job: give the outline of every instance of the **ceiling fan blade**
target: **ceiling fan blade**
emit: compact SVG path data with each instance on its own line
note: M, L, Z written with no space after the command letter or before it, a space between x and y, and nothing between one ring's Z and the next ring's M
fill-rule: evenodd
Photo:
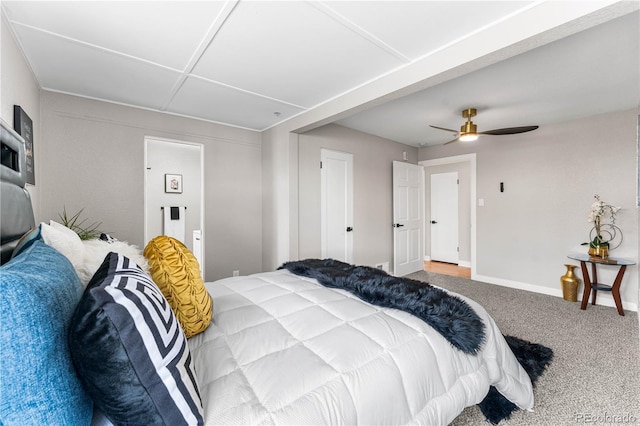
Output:
M456 130L440 127L432 125L429 126L436 129L452 132L454 133L458 133L458 131Z
M443 145L445 145L449 144L453 142L455 142L459 140L459 137L457 137L454 139L444 143Z
M482 132L478 132L478 134L491 135L506 135L522 133L531 131L535 130L540 126L534 125L536 126L528 126L516 127L496 129Z

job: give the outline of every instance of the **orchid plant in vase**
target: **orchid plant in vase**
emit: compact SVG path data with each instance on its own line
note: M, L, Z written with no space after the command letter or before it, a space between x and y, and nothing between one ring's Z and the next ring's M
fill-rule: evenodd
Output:
M594 196L595 200L592 204L588 217L588 221L595 223L590 234L590 241L584 245L589 244L589 254L598 255L603 251L607 254L610 247L611 242L618 237L622 238L621 230L615 224L616 213L620 210L620 206L614 206L605 202L600 199L599 194Z

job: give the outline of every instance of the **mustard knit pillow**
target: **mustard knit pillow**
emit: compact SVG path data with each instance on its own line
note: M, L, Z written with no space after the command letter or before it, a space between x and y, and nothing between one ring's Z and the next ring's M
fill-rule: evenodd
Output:
M195 257L180 241L168 236L158 236L150 241L144 250L144 255L148 260L150 273L153 280L158 286L172 308L187 338L191 337L203 331L209 326L212 316L212 300L204 285L200 272L199 265Z

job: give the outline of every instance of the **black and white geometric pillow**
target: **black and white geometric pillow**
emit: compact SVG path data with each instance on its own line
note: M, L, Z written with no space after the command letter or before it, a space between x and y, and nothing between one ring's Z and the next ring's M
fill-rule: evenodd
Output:
M185 336L170 306L159 289L147 274L126 257L115 253L109 253L103 263L89 283L74 315L69 336L69 343L74 364L82 382L98 407L110 421L116 424L152 425L156 424L181 425L203 424L202 407L193 364Z

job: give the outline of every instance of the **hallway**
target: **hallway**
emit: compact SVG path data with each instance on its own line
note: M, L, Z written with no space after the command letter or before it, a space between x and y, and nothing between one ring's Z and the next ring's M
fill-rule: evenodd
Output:
M470 278L471 274L471 269L466 267L462 267L455 264L441 262L431 261L424 261L424 270L445 275L447 275L466 278Z

